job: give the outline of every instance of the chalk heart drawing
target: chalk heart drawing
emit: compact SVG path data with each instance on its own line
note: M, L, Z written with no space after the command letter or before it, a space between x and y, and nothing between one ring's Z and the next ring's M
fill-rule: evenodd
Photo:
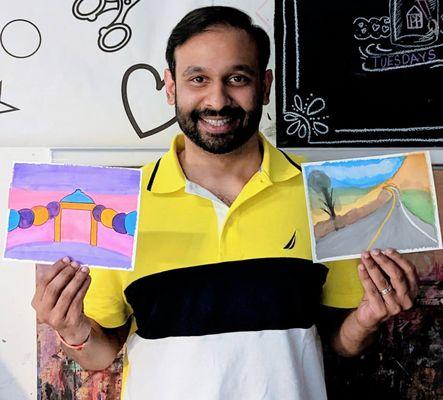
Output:
M291 107L293 111L288 111L284 113L284 120L289 123L286 134L290 136L297 134L299 138L303 139L307 137L309 143L312 135L323 135L329 133L329 126L324 122L320 122L330 118L321 114L326 110L326 105L325 100L319 97L315 98L312 93L304 102L300 95L296 94L294 97L294 103Z
M138 124L131 109L128 98L128 82L130 77L133 72L140 70L145 70L152 74L155 80L156 87L154 88L158 91L161 91L165 84L157 70L153 66L146 64L137 64L130 67L125 73L122 80L121 92L123 104L127 115L131 124L139 137L140 138L146 138L166 129L175 123L178 120L175 116L166 122L160 125L150 129L143 131Z

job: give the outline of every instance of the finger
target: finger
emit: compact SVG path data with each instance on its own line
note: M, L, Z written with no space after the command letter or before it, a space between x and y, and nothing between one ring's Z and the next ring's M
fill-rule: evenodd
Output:
M386 304L388 311L391 315L394 315L401 311L401 308L396 297L395 288L388 293L385 294L381 293L384 289L391 288L393 287L390 282L382 271L379 264L376 261L376 257L369 253L365 252L362 258L363 263L367 270L369 275L377 289L380 293L382 299ZM374 253L378 253L375 250Z
M88 274L81 287L77 292L72 302L71 303L66 315L66 320L71 321L79 320L78 319L83 312L83 301L89 288L91 283L91 278Z
M36 301L40 301L43 295L47 285L57 276L64 267L69 264L70 260L69 257L65 257L59 260L52 265L42 264L36 264L36 291L34 297Z
M81 289L85 281L89 275L89 271L87 267L82 267L77 270L75 274L70 281L69 281L61 292L53 309L53 313L57 316L58 319L65 319L66 315L71 304L78 293Z
M380 267L388 276L392 286L394 288L396 296L392 296L384 295L385 300L390 297L394 299L396 303L401 309L405 308L409 308L412 306L409 292L409 287L408 282L402 268L399 267L396 262L395 262L383 254L380 250L376 249L376 250L371 251L371 255ZM397 306L393 305L392 309L393 315L397 314L401 310L397 310Z
M364 264L359 264L358 269L359 277L365 292L365 296L371 305L377 318L382 319L386 317L387 313L386 305L373 281L370 276Z
M56 304L60 295L69 282L74 278L79 266L77 262L72 262L65 266L49 283L46 287L42 299L42 305L46 310L52 310Z
M414 299L417 294L419 289L419 279L416 267L408 260L400 254L394 249L387 249L383 253L399 266L403 271L406 277L407 283L411 294Z

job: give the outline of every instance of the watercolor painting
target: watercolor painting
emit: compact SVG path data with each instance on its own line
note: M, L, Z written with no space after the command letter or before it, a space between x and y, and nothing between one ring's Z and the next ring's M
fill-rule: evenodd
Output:
M68 256L82 264L117 269L133 269L134 261L141 172L135 169L48 164L14 163L13 175L9 193L9 217L4 254L5 259L21 260L52 263L64 256Z
M359 158L302 164L311 233L313 260L317 262L341 259L359 258L362 251L377 248L383 249L391 247L405 253L443 248L442 244L433 177L429 155L426 151L394 155Z

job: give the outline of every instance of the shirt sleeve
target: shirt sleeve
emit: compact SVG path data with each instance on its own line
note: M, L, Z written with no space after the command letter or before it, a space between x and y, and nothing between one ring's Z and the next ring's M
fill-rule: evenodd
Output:
M329 270L323 289L322 296L322 303L327 306L339 308L356 308L359 304L363 296L364 291L359 278L357 269L359 262L358 258L357 259L349 260L336 261L325 263Z
M91 284L85 297L84 302L84 311L87 316L95 321L103 327L108 328L116 328L123 325L132 313L132 309L126 301L123 290L123 275L126 271L120 271L94 268L90 270L91 280Z

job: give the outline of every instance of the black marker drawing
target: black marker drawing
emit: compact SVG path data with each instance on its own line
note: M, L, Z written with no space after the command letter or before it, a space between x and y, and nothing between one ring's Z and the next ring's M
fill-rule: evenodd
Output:
M175 116L168 121L155 128L146 131L142 131L135 119L130 107L128 99L127 91L128 81L131 74L135 71L143 69L148 71L154 76L156 83L156 90L159 91L163 88L165 83L161 78L159 73L153 66L146 64L137 64L130 67L125 73L122 80L121 92L123 103L125 110L130 122L137 134L141 139L155 134L166 129L170 126L174 124L177 120Z
M96 8L92 10L82 11L82 6L84 7L85 0L77 0L73 3L72 11L75 17L80 20L86 20L91 22L95 21L98 17L104 13L112 11L116 11L117 14L113 21L108 25L99 29L98 45L101 50L107 52L114 52L123 48L129 41L132 35L132 31L129 25L125 21L127 15L130 9L137 4L141 0L99 0ZM112 37L121 38L113 43Z
M6 53L15 58L28 58L35 54L40 48L42 39L41 34L37 26L33 23L27 20L21 19L17 19L9 22L4 26L0 33L0 44Z
M14 111L18 111L19 109L16 107L2 101L1 102L2 86L2 81L0 81L0 114Z

